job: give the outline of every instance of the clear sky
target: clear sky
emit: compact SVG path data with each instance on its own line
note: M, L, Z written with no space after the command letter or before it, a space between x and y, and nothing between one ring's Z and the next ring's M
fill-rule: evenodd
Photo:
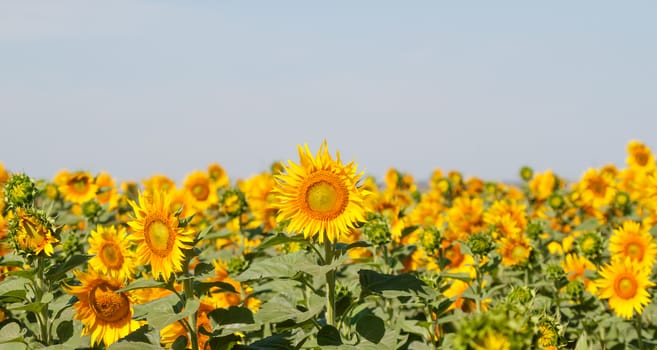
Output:
M427 179L434 168L454 169L490 180L514 180L521 165L530 165L540 172L549 168L566 178L577 179L587 168L612 163L623 165L628 141L636 138L657 149L657 1L570 1L154 1L112 0L12 1L0 1L0 159L11 171L23 171L33 176L51 178L59 169L111 172L116 178L139 180L160 172L180 182L187 173L218 161L233 179L247 177L267 169L274 160L297 160L296 145L307 142L313 151L326 138L331 151L340 150L344 160L355 160L365 172L381 178L390 166L412 174L418 179Z

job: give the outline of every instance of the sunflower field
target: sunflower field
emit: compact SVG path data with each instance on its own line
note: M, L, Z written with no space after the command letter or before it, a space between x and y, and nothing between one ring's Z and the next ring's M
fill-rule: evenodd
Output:
M0 163L0 272L0 349L377 349L651 349L657 347L657 306L651 301L657 279L654 266L657 255L657 163L651 150L640 141L629 141L625 167L590 168L576 181L568 181L550 170L539 172L523 166L515 183L494 182L436 169L425 184L418 184L412 175L391 168L382 180L365 175L354 161L344 163L339 153L331 154L325 141L314 153L308 145L298 146L298 158L272 165L271 170L233 182L219 163L189 173L180 185L165 175L117 183L110 174L63 170L48 180L9 171Z

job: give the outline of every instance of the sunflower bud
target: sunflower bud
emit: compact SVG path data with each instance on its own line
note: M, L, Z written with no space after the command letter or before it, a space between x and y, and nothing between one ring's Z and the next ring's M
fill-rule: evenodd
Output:
M549 263L545 271L546 273L547 278L553 281L558 281L565 277L565 272L563 268L558 264L553 263Z
M598 232L587 232L582 235L576 240L576 244L577 250L580 254L586 257L591 260L595 260L601 256L603 249L603 240L601 234Z
M222 210L228 215L232 217L236 217L240 215L245 211L246 207L246 200L243 192L235 188L232 188L223 192L220 199L221 203Z
M433 251L439 248L441 244L441 234L439 230L435 227L431 226L423 230L421 243L425 250L429 251Z
M552 209L557 210L562 208L564 204L564 200L563 196L557 193L553 193L548 199L548 204Z
M471 235L468 239L466 244L470 249L473 255L485 256L494 249L494 244L493 239L491 235L485 232L480 232Z
M31 207L36 196L37 190L35 183L30 177L25 174L13 174L4 187L4 192L5 194L4 199L8 209L10 209Z
M572 301L573 300L579 300L582 296L584 292L585 288L585 287L584 283L580 280L579 279L575 279L571 281L566 285L566 293Z
M539 221L530 221L526 229L527 237L534 240L539 238L544 232L545 231L543 223Z
M532 299L533 295L531 290L526 286L514 286L510 293L509 293L507 297L507 301L511 304L525 304L529 303Z
M101 211L102 209L101 205L95 200L91 200L86 202L82 204L82 211L84 215L87 219L91 219L97 217Z
M376 245L383 245L389 242L391 237L390 228L388 222L384 216L380 214L369 214L366 222L363 227L363 231L364 235L368 237L371 242Z
M631 201L631 199L628 193L627 192L619 191L621 192L617 192L614 199L613 204L616 208L623 210L627 209L630 205Z
M519 174L520 176L523 181L528 181L532 179L533 175L533 170L531 167L527 166L524 166L520 169Z

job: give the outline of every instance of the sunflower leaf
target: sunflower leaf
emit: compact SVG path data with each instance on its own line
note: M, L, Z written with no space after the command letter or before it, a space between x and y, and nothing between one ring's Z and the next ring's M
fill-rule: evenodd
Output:
M151 279L139 279L134 282L123 288L117 290L114 292L124 292L137 289L154 288L166 288L166 283L158 281Z
M46 272L45 277L51 282L55 282L59 280L64 277L66 273L78 266L83 264L93 257L93 255L74 255L64 263L59 265L55 265L49 268Z

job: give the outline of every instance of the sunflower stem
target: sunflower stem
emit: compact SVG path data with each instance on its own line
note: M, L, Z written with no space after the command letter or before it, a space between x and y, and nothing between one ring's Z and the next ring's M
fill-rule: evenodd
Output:
M645 348L642 338L641 332L642 326L642 318L640 314L636 316L634 324L637 332L638 342L639 348L640 350L644 350Z
M327 309L326 314L326 321L327 325L335 326L335 270L331 268L326 274L327 287L326 298L326 305ZM324 264L329 265L332 263L334 251L334 245L328 238L325 233L324 239L325 251L325 259Z
M192 350L198 350L199 348L198 344L197 329L197 312L194 312L190 319L191 323L189 331L190 338L191 342ZM194 298L193 288L192 284L192 280L193 279L189 278L184 281L184 289L186 298L186 302L187 301Z
M37 272L36 281L35 296L36 302L41 302L46 291L45 275L44 274L45 270L44 261L43 257L38 257L37 262ZM48 317L48 306L46 305L41 308L37 315L37 318L40 328L41 341L46 345L50 345L48 326L49 322Z

